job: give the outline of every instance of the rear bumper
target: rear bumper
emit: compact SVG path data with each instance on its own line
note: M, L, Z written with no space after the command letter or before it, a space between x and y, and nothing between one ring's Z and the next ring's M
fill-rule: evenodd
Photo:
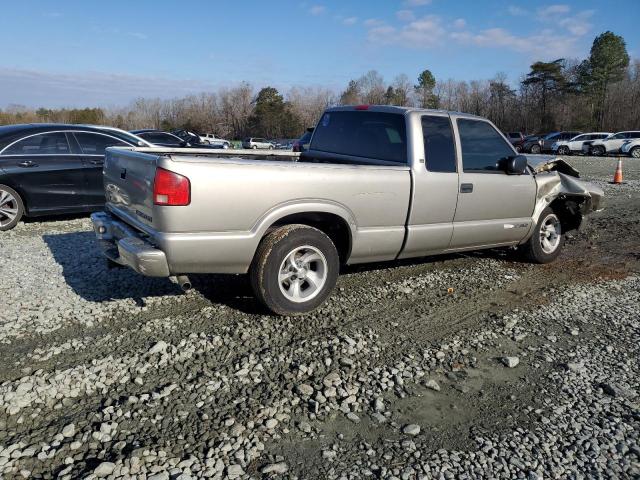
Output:
M153 277L170 277L170 271L165 253L148 242L136 231L107 212L98 212L91 215L91 220L93 224L95 233L105 257L116 263L131 268L142 275Z

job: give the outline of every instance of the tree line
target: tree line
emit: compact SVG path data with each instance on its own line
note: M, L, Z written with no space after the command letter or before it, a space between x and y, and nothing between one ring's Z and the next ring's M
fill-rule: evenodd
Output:
M377 71L372 70L349 82L343 91L338 93L324 87L293 87L282 93L272 86L257 90L248 83L207 93L169 100L140 98L125 107L108 109L96 108L74 109L30 109L13 105L0 113L0 124L43 122L102 124L126 129L153 128L168 130L183 128L233 139L254 136L269 138L296 138L309 126L314 126L324 109L332 105L377 104L410 106L458 111L488 117L502 130L535 133L557 130L616 131L627 129L640 129L640 60L631 62L623 38L611 32L605 32L594 39L589 57L582 60L560 58L549 62L536 61L530 67L530 71L522 76L515 88L508 83L506 75L500 72L490 80L437 80L429 69L425 69L413 83L406 74L397 75L389 84Z

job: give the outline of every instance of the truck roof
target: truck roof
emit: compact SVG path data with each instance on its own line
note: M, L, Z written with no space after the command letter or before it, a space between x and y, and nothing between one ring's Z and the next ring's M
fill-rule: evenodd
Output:
M442 109L428 109L412 107L408 107L385 105L349 105L345 106L339 106L328 108L325 112L340 111L352 111L357 110L392 113L401 114L405 115L412 112L426 113L453 114L457 116L479 119L486 119L483 117L461 112L444 110Z

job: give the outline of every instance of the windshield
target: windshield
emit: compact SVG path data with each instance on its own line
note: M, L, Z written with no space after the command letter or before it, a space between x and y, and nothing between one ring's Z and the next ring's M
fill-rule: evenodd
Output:
M546 135L544 138L545 140L549 140L557 138L559 135L559 133L553 133Z

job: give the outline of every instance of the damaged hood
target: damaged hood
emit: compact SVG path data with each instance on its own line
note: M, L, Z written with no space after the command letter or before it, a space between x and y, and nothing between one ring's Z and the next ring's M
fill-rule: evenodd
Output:
M535 157L528 156L527 159L529 166L533 169L535 173L539 173L547 171L556 171L579 178L579 172L564 160L558 157L547 155L538 155Z
M529 165L533 169L537 185L537 192L536 211L540 211L556 199L572 199L577 211L583 216L595 211L602 209L602 201L604 194L603 189L592 183L579 179L579 172L565 161L560 158L552 156L536 156L535 158L527 156Z

